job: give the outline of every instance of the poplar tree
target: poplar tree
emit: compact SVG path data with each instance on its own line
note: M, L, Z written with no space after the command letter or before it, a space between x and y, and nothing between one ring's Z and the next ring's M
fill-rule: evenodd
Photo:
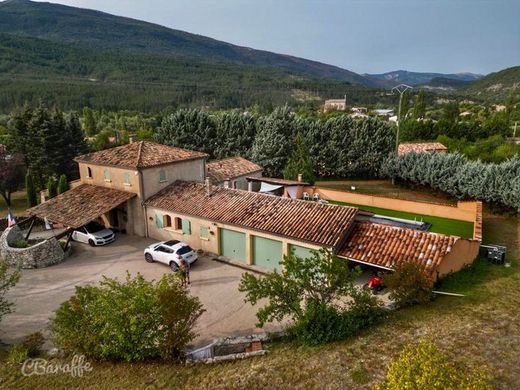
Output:
M283 171L283 175L285 179L294 180L298 179L299 174L302 174L303 181L307 182L312 185L314 184L315 178L313 168L308 149L301 135L298 133L295 139L293 152L289 158L286 166Z

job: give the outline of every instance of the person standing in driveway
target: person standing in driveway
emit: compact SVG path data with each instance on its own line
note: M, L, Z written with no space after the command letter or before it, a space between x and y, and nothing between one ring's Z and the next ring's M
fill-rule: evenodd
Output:
M191 282L190 281L189 269L190 267L187 261L181 256L179 256L180 258L180 262L179 260L180 265L179 270L181 278L181 283L182 287L186 288Z

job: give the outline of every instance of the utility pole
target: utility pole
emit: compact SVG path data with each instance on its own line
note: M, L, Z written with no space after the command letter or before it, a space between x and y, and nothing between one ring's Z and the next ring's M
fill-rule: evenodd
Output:
M392 94L396 94L397 93L400 95L399 99L398 114L397 122L396 143L396 149L395 151L397 155L398 153L400 127L402 114L401 109L402 111L402 105L404 93L409 90L413 89L414 88L410 86L405 84L401 84L391 89Z
M398 93L400 95L399 100L397 120L396 141L395 148L395 152L398 156L399 140L401 120L402 113L401 112L404 93L409 90L413 89L414 88L410 86L405 84L400 84L391 89L391 94L396 94ZM395 180L396 179L392 178L392 184L395 184Z

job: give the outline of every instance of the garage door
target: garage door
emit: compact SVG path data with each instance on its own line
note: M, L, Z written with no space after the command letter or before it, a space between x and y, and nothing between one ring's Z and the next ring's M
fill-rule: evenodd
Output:
M306 258L310 258L312 255L312 249L297 245L290 245L289 250L293 252L295 256L305 259Z
M246 242L245 233L243 233L227 229L220 229L220 254L231 259L237 260L242 262L246 262L246 258L245 254L246 250Z
M253 238L253 254L254 264L272 270L281 268L280 265L283 257L282 242L255 236Z

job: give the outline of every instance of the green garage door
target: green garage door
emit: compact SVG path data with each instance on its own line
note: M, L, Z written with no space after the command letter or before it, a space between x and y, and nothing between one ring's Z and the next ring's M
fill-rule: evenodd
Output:
M299 257L304 259L309 258L312 256L312 252L311 254L312 249L304 247L297 245L292 245L292 243L289 247L289 250L294 253L295 256Z
M255 236L253 238L253 254L254 264L267 268L271 270L280 269L280 263L283 257L282 242Z
M245 233L243 233L227 229L220 229L220 255L236 260L243 262L246 262L246 244Z

